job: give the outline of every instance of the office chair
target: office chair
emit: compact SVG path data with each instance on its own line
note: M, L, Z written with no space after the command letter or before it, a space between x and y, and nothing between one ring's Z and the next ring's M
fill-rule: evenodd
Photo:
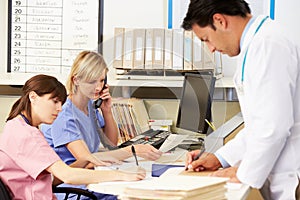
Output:
M0 199L3 200L10 200L12 199L10 195L10 193L8 187L4 184L2 180L0 178Z
M57 187L53 186L53 193L63 193L65 194L65 198L63 199L67 200L70 194L74 194L77 195L77 200L79 200L81 196L84 196L89 198L93 200L97 200L97 197L92 193L86 190L78 188L66 187ZM3 182L0 178L0 200L11 200L12 198L10 194L9 189Z
M68 199L70 194L74 194L78 197L75 199L80 200L80 197L83 196L88 197L88 198L93 200L97 200L97 197L91 192L90 191L79 188L67 187L60 187L52 186L53 193L65 193L65 197L64 200L66 200Z

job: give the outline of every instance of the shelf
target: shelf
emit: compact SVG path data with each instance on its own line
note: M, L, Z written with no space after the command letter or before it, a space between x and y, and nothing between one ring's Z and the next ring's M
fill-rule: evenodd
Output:
M109 85L114 86L122 86L131 87L129 86L136 87L182 87L183 83L183 76L177 76L169 77L163 76L165 77L145 76L140 76L136 77L130 76L132 77L123 77L123 79L109 79ZM215 86L217 88L234 88L232 77L222 77L216 81Z

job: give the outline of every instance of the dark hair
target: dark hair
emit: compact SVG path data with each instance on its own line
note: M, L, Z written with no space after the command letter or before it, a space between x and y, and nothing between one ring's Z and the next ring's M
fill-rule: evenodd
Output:
M33 77L26 81L26 82L22 89L22 94L20 98L16 101L12 107L9 115L7 119L8 120L15 118L18 115L23 111L25 112L30 124L32 124L31 110L31 106L29 96L30 91L34 91L38 96L42 96L46 94L51 94L51 98L58 98L58 100L62 102L62 104L66 101L67 95L66 90L63 84L60 82L54 77L40 74L40 75L33 76Z
M248 3L243 0L191 0L189 6L187 13L182 24L182 28L186 30L191 30L193 25L196 24L202 27L211 26L215 31L215 27L213 24L213 15L217 13L223 14L231 16L237 16L246 17L248 13L249 15L251 12Z

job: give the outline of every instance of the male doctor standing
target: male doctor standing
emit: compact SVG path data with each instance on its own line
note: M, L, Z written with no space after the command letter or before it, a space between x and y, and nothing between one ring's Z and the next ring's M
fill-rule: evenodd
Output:
M216 170L212 175L230 177L231 181L240 182L247 184L254 188L260 188L264 199L280 199L285 200L300 199L298 192L300 172L300 102L299 47L290 39L283 35L284 29L277 26L272 20L265 16L252 16L248 4L243 0L191 0L187 13L182 26L186 30L192 30L201 40L205 42L212 52L217 51L232 56L238 56L236 72L234 76L234 81L244 120L245 128L232 140L213 154L205 153L197 160L193 161L199 151L190 152L187 156L186 167L196 171L209 170Z

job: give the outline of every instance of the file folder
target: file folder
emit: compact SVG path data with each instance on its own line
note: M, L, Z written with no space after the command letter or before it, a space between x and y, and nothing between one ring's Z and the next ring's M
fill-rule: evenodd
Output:
M193 35L193 59L192 63L194 71L195 70L199 70L203 69L203 61L202 56L203 58L203 52L202 54L203 46L206 44L203 44L201 40L194 34Z
M192 62L193 48L192 31L184 31L184 70L192 70Z
M145 69L152 69L153 61L153 29L146 29L146 36L145 53Z
M206 69L214 69L214 62L215 64L214 58L214 54L211 52L206 44L204 44L203 47L203 68Z
M134 29L133 32L133 68L136 69L144 69L145 61L145 29Z
M183 29L173 29L173 69L176 70L183 70L183 37L184 39L183 33Z
M124 34L124 46L123 63L123 68L126 69L132 69L133 63L133 30L131 29L126 29L125 33Z
M116 68L122 68L123 66L123 57L124 39L124 30L126 29L117 27L114 30L114 52L113 67Z
M173 52L172 54L173 46L173 34L172 30L168 29L166 29L165 32L164 50L164 69L172 69L173 65Z
M152 163L152 169L151 173L152 171L151 176L154 177L158 177L164 173L164 172L170 168L178 167L182 167L183 169L184 165L182 164L183 165L175 164L158 164L154 163L153 165Z
M153 42L154 46L153 51L153 69L163 69L164 47L164 29L153 29Z

